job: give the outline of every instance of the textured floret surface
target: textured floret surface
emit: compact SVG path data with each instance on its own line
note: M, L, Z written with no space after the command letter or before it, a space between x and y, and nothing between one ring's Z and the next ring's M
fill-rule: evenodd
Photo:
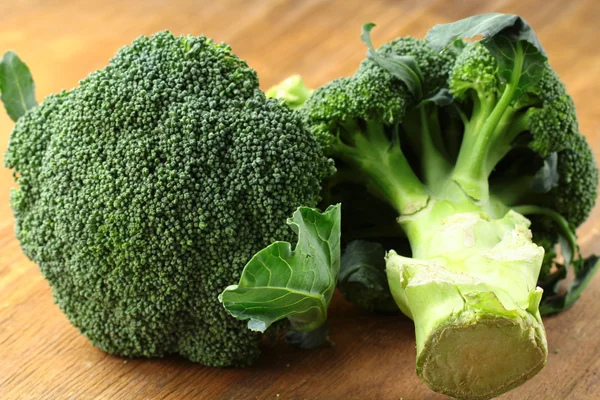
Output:
M257 75L224 44L218 44L205 37L176 37L166 31L150 37L142 37L118 52L109 65L85 78L77 88L51 96L19 120L14 130L5 160L20 186L12 192L11 202L17 222L16 231L25 254L37 263L54 290L55 301L71 321L95 345L108 352L128 356L160 356L174 352L210 366L246 365L256 359L260 337L246 329L246 323L229 316L216 297L226 286L237 281L244 266L252 255L275 240L292 240L294 236L285 221L299 205L314 206L319 201L320 180L333 169L295 113L273 100L267 100L259 89Z

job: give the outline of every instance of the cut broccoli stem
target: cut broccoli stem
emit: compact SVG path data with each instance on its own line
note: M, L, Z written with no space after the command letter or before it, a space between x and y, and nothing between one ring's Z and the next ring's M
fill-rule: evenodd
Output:
M331 153L368 176L370 189L375 195L383 194L384 199L401 214L411 214L425 207L429 197L426 188L411 168L402 151L396 134L391 142L386 133L384 125L372 121L368 121L364 130L347 129L356 124L353 124L341 129L340 137L331 144ZM345 144L346 141L352 144Z
M534 244L528 231L529 221L516 211L509 211L499 218L473 203L463 194L465 201L431 199L426 208L413 215L399 218L399 223L407 233L413 252L413 258L407 258L390 251L386 258L386 270L391 293L402 312L414 320L417 344L417 374L434 390L459 398L480 399L493 397L520 384L534 375L545 365L547 354L546 338L538 308L542 292L535 286L543 258L543 249Z
M503 92L490 114L486 113L488 100L484 101L481 108L476 106L472 114L476 123L480 123L483 117L484 122L481 129L467 127L465 131L465 139L462 145L453 175L453 179L458 183L469 196L478 201L485 201L489 193L488 181L489 171L494 168L488 164L488 157L491 145L494 144L495 138L501 135L505 126L502 122L506 112L511 112L510 107L516 93L522 71L524 59L522 45L517 42L514 65L510 78L506 84Z

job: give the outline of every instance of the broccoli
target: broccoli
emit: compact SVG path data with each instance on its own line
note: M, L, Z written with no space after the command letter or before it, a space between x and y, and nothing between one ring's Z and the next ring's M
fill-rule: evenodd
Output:
M325 183L324 201L343 201L345 218L359 221L342 232L342 239L398 238L397 245L387 241L386 272L391 293L401 311L415 321L418 374L432 389L462 399L488 399L509 390L535 375L547 362L547 345L539 307L543 292L536 284L544 263L540 284L547 290L541 310L549 314L568 307L576 300L598 266L596 257L585 261L579 256L573 230L586 219L596 199L598 174L592 151L578 129L575 108L530 26L517 15L485 14L433 28L425 39L399 38L374 49L368 36L374 24L364 25L362 38L370 50L354 75L335 80L316 90L301 108L306 122L327 154L334 158L338 172ZM364 262L360 251L348 246L360 259L351 264L360 267L353 284L360 295L347 292L353 287L344 287L344 295L367 308L375 308L386 296L372 293L381 287L374 261ZM559 294L555 288L569 266L575 268L576 278L566 295ZM557 241L561 245L565 265L551 266ZM461 40L482 34L479 42ZM403 234L389 228L395 223ZM357 203L356 197L371 199ZM404 249L407 238L411 250Z
M42 273L52 286L55 301L71 322L96 346L109 353L127 356L160 356L175 353L210 366L240 366L252 363L259 353L261 335L247 329L244 323L230 316L217 299L221 290L240 278L245 264L261 249L276 240L292 240L296 235L285 222L298 206L314 206L319 202L322 179L333 172L332 161L325 157L298 114L260 92L257 74L227 46L202 36L175 36L166 31L147 37L141 37L119 51L106 67L87 76L76 88L47 97L42 104L13 112L17 120L4 161L20 187L12 191L11 202L16 220L16 234L26 255L38 264ZM294 219L296 228L304 221L322 217L307 207Z
M308 98L309 98L313 91L306 86L299 75L292 75L277 85L270 88L265 94L267 98L279 98L284 99L286 104L293 109L297 109L301 107Z

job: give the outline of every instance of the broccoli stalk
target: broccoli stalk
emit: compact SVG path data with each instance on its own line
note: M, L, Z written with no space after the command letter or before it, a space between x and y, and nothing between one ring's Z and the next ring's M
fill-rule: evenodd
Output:
M425 41L408 38L398 39L375 50L368 35L374 24L364 25L362 38L369 48L368 57L353 76L336 80L315 91L301 109L309 126L338 169L353 178L350 182L341 179L325 186L333 194L337 189L347 215L362 221L365 207L353 206L347 199L359 196L371 197L393 210L410 246L410 254L388 245L385 260L389 289L400 310L415 321L418 374L432 389L462 399L488 399L514 388L537 373L546 363L547 345L539 308L543 290L537 286L546 248L550 252L559 238L568 253L577 252L572 229L586 219L596 197L597 169L585 140L578 132L573 103L547 62L545 53L527 22L514 15L487 14L432 28ZM579 261L580 278L567 300L555 302L551 313L568 306L578 297L596 267ZM372 266L362 262L365 289L371 288L374 275L365 273ZM368 232L387 225L376 219L371 223L361 222ZM544 265L544 278L554 283L561 278ZM465 43L460 39L483 35L479 42ZM529 228L534 221L533 231L544 247L536 244ZM362 238L354 232L342 232L342 237ZM340 281L344 295L351 299L345 281ZM367 289L369 299L382 300Z
M397 219L411 244L412 258L404 257L391 250L386 256L386 270L392 295L402 312L414 320L417 339L417 372L425 382L435 390L461 398L496 395L518 385L535 374L545 365L547 354L546 338L539 311L542 291L536 285L545 250L532 242L528 220L482 192L489 201L478 205L455 180L456 174L437 145L440 132L432 105L426 104L419 107L418 113L423 182L416 175L402 151L398 137L399 126L387 127L380 123L368 121L361 127L354 121L343 126L331 145L331 154L360 172L369 183L368 189L384 198L401 216ZM462 152L470 149L463 143Z

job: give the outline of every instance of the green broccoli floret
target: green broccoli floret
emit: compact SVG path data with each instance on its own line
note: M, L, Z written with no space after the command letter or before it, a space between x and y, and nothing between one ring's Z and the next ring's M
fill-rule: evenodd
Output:
M591 150L579 130L574 103L556 74L546 61L542 66L541 79L524 95L506 107L504 113L496 123L496 127L490 133L489 147L482 150L486 165L483 169L486 181L489 177L492 193L496 192L502 197L505 190L513 200L506 201L506 205L513 206L524 203L533 203L552 208L565 217L573 227L579 226L588 216L595 202L597 191L597 171ZM460 106L465 113L467 122L464 131L479 139L482 128L491 117L506 86L497 74L498 64L482 43L468 43L457 60L449 80L450 91L460 101ZM522 146L532 150L530 164L537 165L553 153L557 153L557 166L559 179L548 193L537 194L531 187L536 170L527 170L525 165L515 168L501 168L507 165L511 166L524 156ZM470 154L465 153L465 174L458 165L455 180L474 180L474 170L468 168ZM506 181L515 183L506 186ZM499 180L499 186L493 186Z
M301 109L308 124L329 156L335 159L338 172L326 186L325 199L332 198L347 204L345 197L371 196L388 205L377 208L384 214L393 208L398 224L410 242L410 252L397 254L393 246L387 246L386 271L390 290L400 310L415 321L417 344L417 373L433 389L461 399L487 399L498 395L534 376L545 364L548 350L540 314L541 289L535 287L543 263L545 279L539 283L548 290L541 310L546 313L566 308L577 299L598 264L593 260L584 263L578 256L573 229L588 217L597 195L597 169L593 155L578 128L574 105L565 88L549 65L543 48L526 22L515 15L487 14L432 28L426 40L399 38L375 51L368 36L373 24L364 25L362 38L369 48L368 57L353 76L334 81L316 90ZM564 266L554 273L544 250L551 256L558 240L567 266L573 263L577 279L566 296L559 296L551 284L564 276ZM388 230L391 222L375 217L369 231ZM360 206L344 208L358 219L366 212ZM484 35L481 41L465 43L462 38ZM364 279L358 290L376 288ZM343 233L355 239L371 240L351 232ZM337 190L350 182L355 191ZM345 260L348 265L367 265L358 261Z
M283 99L285 104L286 104L291 108L296 109L300 108L303 104L311 95L313 91L306 86L299 75L294 75L289 77L277 85L269 89L265 94L267 98L274 98Z
M20 118L12 134L5 160L6 166L13 169L19 188L13 191L11 202L16 219L16 232L24 252L37 264L52 286L56 302L72 323L98 347L110 353L128 356L158 356L175 353L210 366L247 365L258 356L260 335L247 329L246 324L231 317L216 298L228 285L239 280L244 265L259 250L276 240L290 240L296 237L285 221L298 206L316 206L323 177L331 173L333 168L297 114L261 93L256 73L224 44L218 44L203 36L177 36L164 32L135 40L132 45L122 48L105 68L91 74L74 89L50 97Z

